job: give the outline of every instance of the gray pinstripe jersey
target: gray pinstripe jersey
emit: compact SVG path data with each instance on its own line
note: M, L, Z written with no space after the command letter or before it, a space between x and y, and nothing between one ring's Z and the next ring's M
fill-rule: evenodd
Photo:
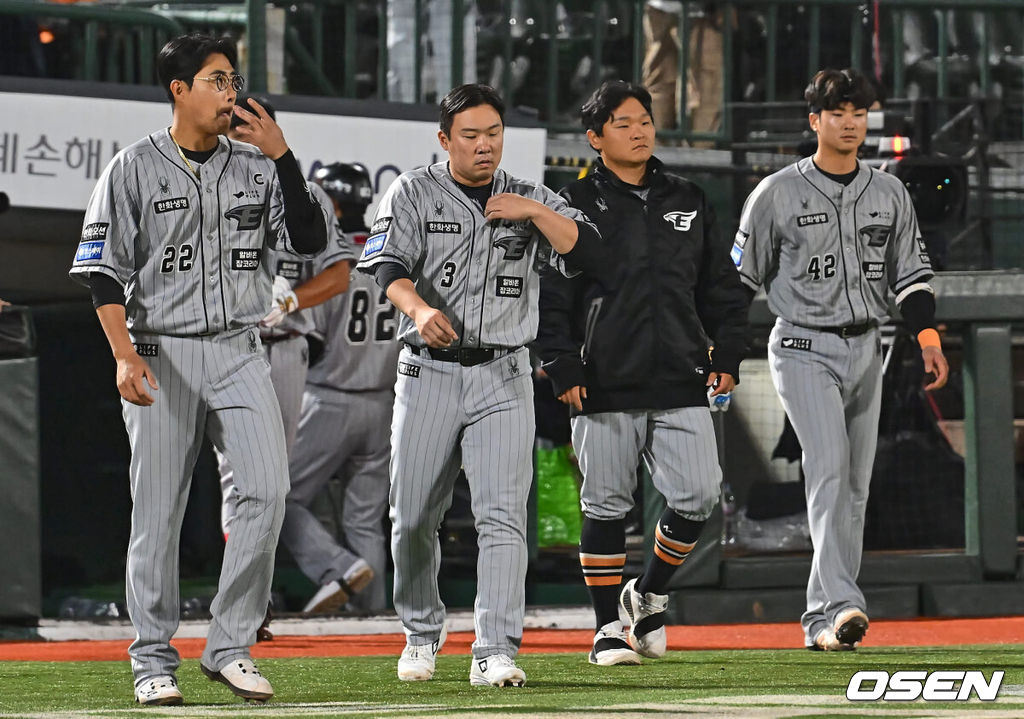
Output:
M804 327L833 327L864 323L883 324L888 318L890 291L896 296L897 305L909 292L931 288L926 284L933 274L909 194L898 178L859 163L859 173L851 184L845 187L820 173L808 157L764 179L746 200L732 252L743 282L752 288L765 287L769 307L777 316Z
M395 180L382 198L358 268L369 271L380 262L398 262L409 271L419 296L449 317L463 347L519 347L533 340L537 333L539 284L537 267L548 263L567 274L564 264L530 222L486 222L480 208L466 196L449 173L446 161L405 173ZM585 215L546 187L527 180L517 179L500 169L494 175L493 194L511 192L538 200L566 217L589 223ZM399 315L399 339L415 345L424 346L413 321L403 314Z
M139 141L118 153L102 174L87 206L82 237L71 271L72 278L82 280L85 273L98 272L110 276L125 287L127 327L134 332L187 336L207 334L255 325L268 311L272 276L267 250L272 245L291 252L284 224L283 200L274 163L254 146L220 137L218 151L200 166L198 181L182 160L166 128Z
M293 289L306 282L329 266L341 260L357 260L358 252L338 228L332 201L325 191L317 183L307 182L309 190L320 203L328 219L327 234L329 239L327 247L321 254L311 259L299 257L277 249L269 250L271 270L273 275L279 275L288 280ZM285 332L303 334L307 334L314 329L313 308L295 311L286 316L279 325L271 330L271 334Z
M353 270L348 291L339 295L312 309L316 328L326 337L323 358L309 370L306 383L348 392L378 390L393 387L395 383L400 344L397 340L397 310L388 300L384 292L369 275ZM362 242L349 245L356 255L362 251ZM359 232L360 240L365 240L366 234Z

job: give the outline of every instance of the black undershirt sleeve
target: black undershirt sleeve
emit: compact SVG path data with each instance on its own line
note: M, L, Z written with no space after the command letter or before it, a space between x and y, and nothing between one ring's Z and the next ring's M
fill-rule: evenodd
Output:
M293 152L289 150L275 161L282 192L285 210L285 223L294 250L307 255L320 253L327 246L327 228L320 205L309 191Z
M400 263L394 262L383 262L378 264L374 268L374 274L375 280L380 287L386 292L387 288L395 281L401 279L412 279L407 270Z
M899 306L900 310L907 328L915 338L922 329L935 329L935 315L936 307L933 293L926 290L918 290L907 295Z
M125 305L124 289L117 281L108 275L97 272L90 272L88 276L88 285L91 291L94 309L109 304L116 304Z

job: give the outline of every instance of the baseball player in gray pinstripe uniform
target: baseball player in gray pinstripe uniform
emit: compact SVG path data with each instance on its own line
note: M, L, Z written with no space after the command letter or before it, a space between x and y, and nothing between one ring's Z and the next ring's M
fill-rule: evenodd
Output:
M322 356L309 368L298 437L290 459L291 486L281 538L306 575L320 587L303 610L310 613L333 612L347 603L353 609L382 610L385 606L386 539L382 528L387 506L391 423L399 345L396 330L396 310L370 276L353 271L349 291L315 308L312 314L319 335L323 338ZM364 166L338 163L321 168L314 177L331 196L352 247L360 254L368 236L363 215L372 198L372 183ZM334 476L342 484L343 506L340 526L344 539L344 546L317 519L310 507Z
M277 247L305 255L318 254L326 245L326 220L318 203L311 197L278 125L257 105L255 114L233 106L243 79L235 73L236 50L232 40L192 34L170 40L158 55L158 73L173 105L173 123L119 152L104 171L88 204L82 237L70 276L88 284L117 365L116 378L131 448L130 479L133 505L127 567L127 604L137 636L130 649L137 701L146 704L181 704L175 673L181 659L169 642L179 622L178 553L180 531L194 465L204 433L230 459L239 493L238 509L228 541L201 667L204 673L246 699L265 702L274 692L248 655L268 602L277 538L283 517L287 470L281 415L256 327L270 305L273 269L268 263L268 249ZM224 138L233 111L249 122L243 137L257 147Z
M463 84L442 100L439 139L450 160L402 174L383 196L358 268L375 274L378 282L401 313L397 335L406 345L400 356L392 432L391 485L392 554L395 562L395 606L407 634L407 645L397 665L400 680L431 679L436 655L445 639L445 614L436 583L440 557L438 528L451 500L454 480L461 465L469 481L479 546L471 685L523 685L526 674L513 662L521 642L525 598L526 544L526 501L531 481L531 451L535 430L530 363L525 344L536 336L538 284L535 261L548 261L565 272L589 268L588 253L600 239L584 215L542 185L512 177L498 168L503 148L503 102L490 87Z
M934 294L928 283L933 273L908 192L897 178L870 168L856 158L866 134L867 112L875 93L866 78L854 70L824 70L817 73L804 94L810 108L809 121L818 138L818 152L764 179L746 201L732 253L744 283L752 290L765 286L769 307L778 318L770 337L769 358L773 381L802 446L809 521L814 551L802 624L807 648L818 650L851 650L869 628L864 597L856 583L861 561L864 520L877 437L881 395L881 347L878 327L887 321L890 297L898 305L907 325L919 340L926 372L935 374L927 389L942 387L949 372L934 325Z

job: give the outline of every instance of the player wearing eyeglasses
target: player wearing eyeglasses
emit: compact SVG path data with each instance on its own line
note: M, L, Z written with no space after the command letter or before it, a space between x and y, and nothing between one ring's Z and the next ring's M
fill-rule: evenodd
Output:
M133 504L127 566L127 605L138 636L129 649L135 681L135 698L141 704L182 704L176 673L181 657L169 643L179 621L178 552L180 532L194 466L204 435L230 460L238 493L236 516L227 543L201 670L247 700L267 701L274 693L249 656L267 607L275 552L289 486L283 424L257 327L271 303L273 271L269 260L271 248L308 258L322 251L327 241L326 213L311 195L279 127L263 108L253 102L254 113L234 106L244 80L235 73L236 49L232 40L194 34L171 39L158 55L158 74L173 106L173 123L119 152L106 168L90 199L71 277L90 287L97 313L116 360L116 378L131 448L130 481ZM233 112L248 122L239 143L225 137Z

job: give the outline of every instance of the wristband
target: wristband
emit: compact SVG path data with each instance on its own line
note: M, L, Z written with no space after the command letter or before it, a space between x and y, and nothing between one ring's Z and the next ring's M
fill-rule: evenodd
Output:
M919 344L922 350L928 347L933 347L941 349L941 342L938 332L932 328L927 328L918 333L917 338Z

